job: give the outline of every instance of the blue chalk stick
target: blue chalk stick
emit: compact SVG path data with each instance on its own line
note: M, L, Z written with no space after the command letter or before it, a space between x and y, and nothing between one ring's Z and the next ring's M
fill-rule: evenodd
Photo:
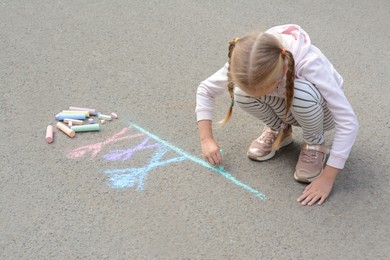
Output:
M56 115L55 119L61 121L63 121L64 119L68 119L85 120L86 118L86 114L68 114L58 113L60 114Z

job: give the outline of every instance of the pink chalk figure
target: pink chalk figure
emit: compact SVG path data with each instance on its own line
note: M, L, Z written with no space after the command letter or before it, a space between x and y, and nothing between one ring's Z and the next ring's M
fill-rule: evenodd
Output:
M117 161L122 159L122 161L129 160L135 152L138 152L142 150L155 148L160 146L160 143L158 143L146 144L148 143L150 139L149 137L145 137L141 143L136 146L129 149L123 150L116 150L112 151L105 155L104 156L105 159L111 161Z
M76 159L82 157L88 153L89 151L91 154L91 159L96 157L99 152L103 149L103 147L111 143L117 142L119 141L131 139L143 136L145 135L141 133L130 135L124 135L133 127L129 127L125 128L113 136L107 139L106 141L77 148L68 153L67 157L71 159Z

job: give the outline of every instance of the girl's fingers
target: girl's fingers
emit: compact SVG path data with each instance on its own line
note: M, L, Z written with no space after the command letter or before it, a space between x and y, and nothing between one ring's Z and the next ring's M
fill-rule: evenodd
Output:
M223 165L223 159L221 154L218 150L217 155L217 161L218 159L217 164L218 165Z
M312 205L320 199L322 197L319 195L315 195L317 196L314 196L310 202L308 204L310 207Z
M215 165L222 165L222 158L220 153L218 152L216 153L214 153L212 157L214 164Z

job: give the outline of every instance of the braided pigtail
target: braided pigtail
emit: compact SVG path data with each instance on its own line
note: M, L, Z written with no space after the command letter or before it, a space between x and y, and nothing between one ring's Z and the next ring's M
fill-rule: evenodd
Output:
M281 54L283 60L287 60L286 86L285 98L286 100L286 109L285 118L277 137L273 145L273 149L277 150L280 148L280 144L288 130L287 126L285 122L287 122L289 111L290 111L293 98L294 94L294 90L295 70L295 62L292 54L289 50L282 49Z
M228 51L229 49L228 56L228 74L227 72L228 80L228 86L227 84L228 89L231 99L231 103L228 111L224 118L220 121L218 123L223 125L227 123L231 119L233 111L234 101L234 83L231 76L230 68L231 56L234 48L239 39L240 38L236 38L230 41L229 42L229 46Z

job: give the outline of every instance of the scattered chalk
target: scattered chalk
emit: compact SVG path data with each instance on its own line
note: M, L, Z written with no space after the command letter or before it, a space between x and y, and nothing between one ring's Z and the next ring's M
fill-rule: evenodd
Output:
M94 109L87 108L75 107L71 107L73 106L69 107L69 110L74 111L88 111L90 115L96 115L96 110Z
M56 126L60 130L70 137L74 137L78 132L99 131L101 127L100 124L104 124L108 121L119 118L116 112L112 112L108 115L96 111L96 109L77 107L70 106L68 110L64 110L54 116L57 121L62 121L64 122L59 122L54 126L48 126L46 132L46 142L49 143L53 142L53 136L54 130L52 129ZM97 116L93 118L91 116ZM87 124L84 123L84 119L85 121Z
M70 138L71 136L71 138L75 136L75 131L67 127L67 126L60 122L59 121L56 125L58 129L59 129L69 136Z
M117 119L118 117L119 116L115 113L113 111L110 115L113 119Z
M88 124L90 125L85 125L73 126L71 129L76 132L82 132L95 131L99 131L100 129L100 125L98 124Z
M50 124L48 127L47 125L46 134L46 142L48 143L52 143L53 141L53 128Z

